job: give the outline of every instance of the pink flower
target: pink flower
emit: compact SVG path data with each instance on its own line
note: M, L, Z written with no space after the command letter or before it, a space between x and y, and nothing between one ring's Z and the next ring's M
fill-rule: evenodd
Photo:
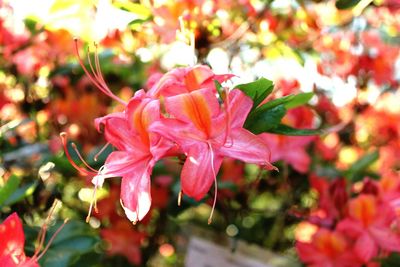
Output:
M310 137L296 136L287 136L274 134L264 133L260 135L268 146L271 151L271 162L276 162L280 160L283 160L293 167L297 171L301 173L307 173L311 160L309 156L305 150L305 148L311 141Z
M118 220L109 228L100 230L100 235L109 245L107 249L107 255L122 255L126 257L131 263L136 265L140 265L142 260L141 248L140 248L142 241L146 238L146 234L137 230L132 228L129 222L125 220Z
M151 203L150 186L150 176L155 163L167 153L173 147L172 143L167 141L159 136L148 132L148 128L150 124L158 119L160 115L158 100L154 100L146 97L143 91L138 91L133 99L130 100L124 113L113 114L96 120L99 129L103 124L106 140L119 150L114 152L109 155L103 168L93 181L96 184L102 185L104 178L118 176L122 176L121 189L121 202L128 218L133 222L140 221L146 215L150 208Z
M94 68L89 57L92 74L86 69L80 57L80 62L85 72L89 78L102 92L125 106L122 112L110 114L95 121L98 131L104 130L105 139L118 150L108 156L104 165L98 172L86 164L77 151L78 155L88 169L81 168L74 163L68 152L65 134L62 135L65 152L72 165L83 174L92 177L96 188L104 183L104 179L117 176L122 177L121 188L121 203L128 218L135 223L143 218L148 213L151 204L150 185L150 175L157 160L169 155L176 155L182 152L186 154L187 158L181 173L182 181L182 189L184 193L198 200L206 195L214 180L216 185L216 176L224 156L262 165L270 169L275 168L268 162L269 156L269 149L262 140L242 127L253 104L250 98L246 96L239 90L235 90L230 93L226 90L227 94L222 112L216 95L217 91L214 84L215 80L221 82L231 77L231 75L216 75L206 66L199 66L176 69L166 74L146 93L142 90L138 91L128 103L115 96L107 86L100 72L99 62L96 54ZM166 110L171 118L160 118L160 103L161 99L165 105ZM94 199L88 211L90 215Z
M233 76L228 74L222 75L217 75L213 73L211 69L207 66L202 65L198 65L193 67L177 68L167 73L160 78L158 82L153 85L148 91L148 95L158 98L158 97L162 96L166 97L173 96L184 93L189 93L195 90L206 88L216 91L214 83L214 79L221 83L227 80ZM154 74L158 77L159 77L159 74Z
M92 74L86 69L81 59L79 58L81 65L91 81L105 94L122 104L124 108L122 112L113 113L95 120L96 128L100 131L104 131L105 139L111 144L119 150L111 153L107 158L105 164L101 167L99 171L92 169L83 159L74 145L75 151L87 168L81 168L74 162L69 154L67 147L66 134L61 134L66 155L71 164L82 174L86 176L93 177L92 181L96 188L104 183L104 179L114 177L122 177L121 186L121 203L128 218L134 223L143 219L150 209L151 204L150 183L150 176L156 161L166 155L173 146L172 142L168 142L161 137L148 131L149 125L160 117L160 104L158 100L148 97L143 90L137 91L132 99L127 103L116 96L112 92L107 86L100 72L98 59L96 54L94 69L89 58L89 63L93 72ZM95 193L89 209L88 220L95 200ZM78 51L77 44L75 49Z
M296 249L301 260L309 266L320 267L357 267L362 265L358 258L354 254L349 244L344 235L339 232L331 231L321 228L314 234L310 243L302 242L296 242Z
M222 111L214 92L208 89L201 89L165 98L165 106L170 118L162 118L151 125L150 130L176 142L187 157L181 173L181 184L183 193L198 200L204 197L209 190L213 182L216 184L216 175L221 165L223 157L225 156L256 164L263 165L270 169L274 168L268 161L270 155L268 148L262 140L242 127L245 120L252 106L252 100L239 90L233 90L228 96L226 111Z
M16 212L7 217L0 226L0 266L5 266L10 267L15 266L38 267L37 258L30 258L25 255L24 248L25 238L21 221Z
M98 130L103 130L106 140L119 150L113 152L108 156L104 165L97 171L92 169L86 170L76 165L69 156L65 138L63 142L67 156L72 164L84 175L93 177L92 183L97 187L102 186L105 178L118 177L122 177L121 186L121 203L128 218L135 223L143 219L150 209L151 204L150 183L150 176L155 163L169 151L173 146L171 142L167 142L159 136L148 132L148 128L151 123L159 118L160 114L158 100L147 98L143 90L139 90L129 102L123 112L110 114L104 117L96 119L95 123ZM89 214L92 212L90 207Z
M394 209L390 206L384 203L378 203L377 198L372 195L361 194L356 198L350 201L348 207L349 217L339 222L337 226L337 230L342 232L351 238L356 240L354 247L354 250L358 257L366 263L378 255L380 249L384 251L395 252L400 252L400 236L390 228L395 221L396 217Z

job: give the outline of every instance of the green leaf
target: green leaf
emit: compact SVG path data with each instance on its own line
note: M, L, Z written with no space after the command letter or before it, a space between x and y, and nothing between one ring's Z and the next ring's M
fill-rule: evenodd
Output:
M8 206L18 202L23 199L33 194L34 191L38 184L38 182L37 181L33 181L35 182L28 183L14 191L6 200L3 204L4 206Z
M7 181L5 185L1 188L0 189L0 206L17 190L20 183L20 179L16 176L15 175L11 175L9 179Z
M264 78L261 78L257 80L257 81L245 84L241 84L236 86L235 88L237 88L241 90L242 91L253 100L253 109L257 107L272 91L273 89L273 82L269 80Z
M343 176L341 171L340 171L333 166L329 165L319 165L315 166L315 173L316 175L321 177L325 177L329 178L329 180L338 178Z
M388 257L384 258L381 262L381 267L400 267L400 254L393 252L395 253L391 253Z
M112 4L117 7L124 10L139 16L142 19L146 19L151 16L151 10L143 5L138 3L134 3L129 1L117 1Z
M296 108L297 107L307 104L309 101L314 95L314 93L310 92L308 93L300 93L296 95L293 96L289 101L285 103L285 107L288 109Z
M283 124L279 124L274 128L269 131L269 132L277 134L287 135L294 136L306 136L319 135L322 133L321 130L315 129L299 129L293 128L287 125Z
M361 0L338 0L335 5L339 9L348 9L352 7L353 7L358 4Z
M283 104L287 110L288 109L289 109L297 107L305 104L312 98L314 94L312 93L299 93L301 94L294 95L290 95L279 98L269 101L261 106L252 112L255 113L261 113L266 111L267 110Z
M257 113L265 112L267 110L275 107L279 105L285 104L291 101L294 97L294 95L289 95L281 98L279 98L269 101L256 109L254 112Z
M353 181L354 180L360 175L357 175L361 173L364 171L379 158L379 151L377 150L365 155L360 159L353 164L346 172L346 177Z
M218 80L214 80L214 84L219 95L221 96L222 92L223 92L223 88L221 84Z
M286 109L283 105L279 105L277 106L269 109L261 113L257 112L253 115L248 117L244 125L244 128L248 129L250 131L255 134L258 134L263 132L267 132L277 127L285 114L286 114Z

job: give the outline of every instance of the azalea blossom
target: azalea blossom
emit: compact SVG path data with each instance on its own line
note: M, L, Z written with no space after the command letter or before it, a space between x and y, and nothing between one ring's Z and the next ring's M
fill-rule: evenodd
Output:
M301 260L311 267L360 267L363 265L353 252L350 244L344 235L339 232L327 230L328 229L320 228L313 236L311 242L296 242L296 249Z
M181 173L181 184L183 193L198 200L204 197L214 181L216 186L216 175L225 156L241 160L245 162L262 165L269 169L275 169L269 162L270 154L267 146L260 138L242 127L252 105L251 99L238 90L233 90L228 96L229 105L226 111L222 110L213 91L206 88L165 98L165 108L171 118L162 118L151 125L150 130L164 137L177 143L187 157ZM215 206L215 196L213 206Z
M159 136L149 133L147 129L149 125L152 121L156 120L160 113L158 100L146 98L143 91L138 91L135 95L129 102L124 112L110 114L95 121L97 128L103 130L106 140L119 150L113 152L108 156L104 165L99 171L84 169L73 163L78 170L85 175L92 176L96 188L103 185L104 179L112 177L122 177L121 186L121 203L128 218L135 223L143 218L149 210L151 205L150 182L150 177L154 163L172 148L172 143L166 142ZM68 158L72 160L68 153L66 146L66 141L64 141L65 150ZM89 216L91 211L90 207Z
M348 208L349 217L339 222L337 226L337 230L347 235L351 238L355 240L354 250L358 257L366 263L378 255L380 250L392 252L400 252L400 235L391 229L392 225L396 218L395 210L387 204L378 202L377 198L373 195L367 194L360 194L357 198L350 200Z
M90 58L89 63L93 73L88 72L79 56L80 62L85 72L93 83L105 94L122 104L124 108L122 112L113 113L95 120L96 127L99 131L103 131L107 142L117 148L117 151L112 152L107 158L105 163L98 171L93 169L85 162L76 149L75 150L82 161L87 166L83 169L74 162L69 154L67 146L66 133L61 134L66 155L73 166L83 175L93 177L92 181L95 186L92 202L89 209L88 220L95 200L95 194L96 188L103 185L104 179L114 177L122 177L121 186L121 203L128 218L134 223L141 220L146 215L149 210L151 205L150 182L150 176L155 162L163 156L173 146L172 143L167 143L159 136L149 133L148 128L150 124L160 116L160 109L158 100L147 97L143 90L137 91L133 98L127 103L113 94L106 84L101 74L97 55L96 54L95 63L96 68L93 68ZM75 49L78 51L77 44Z
M146 233L137 231L137 230L132 228L129 222L125 220L118 220L111 227L106 229L102 229L100 233L102 237L109 245L107 252L110 255L124 255L131 263L136 265L140 265L142 260L140 246L142 242L146 237Z

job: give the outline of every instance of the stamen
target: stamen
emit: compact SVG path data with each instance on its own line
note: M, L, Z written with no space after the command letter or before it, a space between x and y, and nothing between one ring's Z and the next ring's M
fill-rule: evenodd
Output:
M34 255L30 258L30 260L25 262L21 264L22 267L25 266L31 266L32 262L36 262L40 260L44 254L45 254L56 237L68 221L68 219L65 219L63 223L52 236L47 244L44 249L40 252L43 246L48 225L49 225L51 218L55 211L58 205L58 203L62 203L60 201L56 199L53 204L45 221L38 236L38 240L40 240L39 246L37 248Z
M80 172L83 176L87 176L96 175L97 172L94 174L85 169L78 166L74 161L70 155L67 146L67 135L65 132L61 132L60 135L62 142L65 154L66 154L68 160L74 168Z
M182 191L181 190L178 194L178 198L177 205L180 206L181 206L182 195Z
M72 143L71 145L78 156L79 158L83 163L89 170L87 170L78 166L72 159L68 151L66 138L67 134L63 131L60 135L67 158L74 167L76 169L84 175L87 176L95 176L103 173L104 166L101 167L98 171L91 167L83 158L79 152L77 148L75 143ZM99 185L99 181L97 178L94 189L88 213L86 220L87 224L89 222L92 210L94 207L95 212L98 213L97 204L96 192ZM95 157L104 150L104 146L101 151L97 154L96 153ZM104 180L105 176L102 176L103 181Z
M36 259L36 261L39 261L47 251L49 248L51 244L54 240L55 238L63 228L65 226L69 219L65 219L63 223L57 230L50 239L48 243L44 249Z
M90 56L90 51L91 53L89 46L87 49L87 57L89 65L90 68L96 80L103 88L107 90L108 94L114 95L108 87L101 73L100 65L98 60L97 49L97 45L98 44L94 43L95 48L94 57L95 64L94 65L96 67L93 67L93 66L92 60Z
M94 169L84 160L79 151L77 148L76 144L75 143L71 143L71 145L74 150L78 156L79 158L86 167L92 171L96 173L97 173L97 170Z
M230 137L231 127L231 114L229 96L229 88L225 87L224 86L225 96L225 105L224 109L226 116L226 130L223 145L228 148L233 146L233 140L231 139L230 143L231 144L227 145L226 144L228 137Z
M100 85L105 89L106 89L109 94L110 92L107 87L104 87L102 83L99 81L97 69L94 68L92 62L90 55L91 51L90 52L90 48L88 45L87 49L87 53L86 51L87 56L87 60L91 71L92 71L94 77L99 84Z
M88 55L88 59L90 67L92 71L92 73L89 72L80 56L78 46L78 42L77 38L74 38L75 46L75 52L77 56L79 64L80 64L83 70L87 76L96 87L105 94L111 98L124 105L127 105L127 103L118 97L113 94L104 81L100 73L100 76L98 68L97 71L94 69L92 63L91 65L90 55Z
M96 194L98 185L98 181L96 179L96 182L93 192L90 205L87 217L86 218L86 223L89 223L90 218L93 207L93 203L94 204L94 208L96 213L98 213L97 207Z
M102 74L101 67L99 61L98 51L98 47L97 43L94 43L95 49L95 55L94 53L95 57L94 56L95 60L95 68L97 69L98 73L98 75L100 79L103 83L103 84L107 84L106 83Z
M51 218L57 206L60 201L56 199L52 205L52 206L50 209L49 213L44 222L43 226L42 226L37 238L38 246L33 257L36 257L39 253L44 243L47 230L47 226L49 225L50 221Z
M217 181L216 174L214 166L214 153L211 145L208 141L207 143L210 149L211 155L211 166L214 178L214 197L212 209L208 220L208 222L209 226L212 222L212 218L214 210L216 205L217 195L218 188L217 187Z
M97 163L98 158L105 150L110 144L110 142L107 142L100 150L94 157L94 161L96 161Z

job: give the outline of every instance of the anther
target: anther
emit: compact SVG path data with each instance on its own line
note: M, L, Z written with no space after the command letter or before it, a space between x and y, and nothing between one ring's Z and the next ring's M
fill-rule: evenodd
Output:
M178 204L177 202L178 206L181 206L182 195L182 191L181 190L178 194L178 202L177 200Z
M96 152L96 155L94 157L94 161L96 161L97 163L98 158L105 150L110 144L109 142L107 143L105 143L107 144L103 146L97 154Z

